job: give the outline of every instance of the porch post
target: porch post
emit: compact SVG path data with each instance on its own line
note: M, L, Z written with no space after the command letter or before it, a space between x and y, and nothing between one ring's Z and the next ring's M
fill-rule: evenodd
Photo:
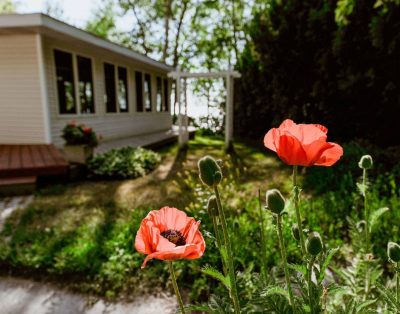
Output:
M226 110L225 121L225 147L227 150L230 146L232 140L233 130L233 81L231 73L228 73L226 77L226 107L225 112Z
M178 143L180 147L184 145L183 141L182 123L181 104L181 82L180 73L180 69L178 66L176 73L176 95L176 100L178 104Z
M187 143L189 139L188 126L188 116L187 107L188 103L187 98L187 78L184 78L184 100L185 98L184 105L184 143L185 144Z

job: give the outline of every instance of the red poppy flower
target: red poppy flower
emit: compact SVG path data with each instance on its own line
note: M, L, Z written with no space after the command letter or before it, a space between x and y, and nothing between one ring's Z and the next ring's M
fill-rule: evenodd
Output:
M328 129L322 125L316 124L297 124L287 118L278 128L274 128L268 131L264 138L264 145L275 152L283 162L290 165L309 166L315 165L320 166L331 166L338 161L343 154L343 150L340 145L330 142L326 142Z
M196 259L201 257L205 250L205 242L199 230L200 221L197 221L193 218L187 216L184 212L175 208L165 207L158 210L152 210L143 220L136 236L135 243L136 250L147 255L142 265L143 269L146 265L147 261L154 258L162 260L191 259Z
M85 134L89 134L90 133L92 129L89 127L85 127L84 129L83 127L83 131Z

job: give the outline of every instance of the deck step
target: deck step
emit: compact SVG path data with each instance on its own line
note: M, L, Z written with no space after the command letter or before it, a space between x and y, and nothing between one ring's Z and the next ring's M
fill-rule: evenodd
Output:
M22 195L31 194L35 191L36 185L37 177L33 176L28 176L26 177L14 177L0 178L0 196L9 196Z

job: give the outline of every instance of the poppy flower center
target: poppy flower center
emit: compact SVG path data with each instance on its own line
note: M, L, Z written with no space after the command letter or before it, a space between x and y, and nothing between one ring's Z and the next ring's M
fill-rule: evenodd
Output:
M168 230L161 232L161 236L162 236L168 240L178 246L182 246L186 244L186 242L185 238L182 234L182 233L176 230L168 229L170 230Z

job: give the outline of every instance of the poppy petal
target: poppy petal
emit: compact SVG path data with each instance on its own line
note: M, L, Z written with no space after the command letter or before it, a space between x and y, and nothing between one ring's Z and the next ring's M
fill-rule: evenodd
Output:
M193 244L189 244L184 246L178 246L170 250L155 252L147 256L142 264L141 268L144 268L149 260L156 258L162 260L175 260L184 258L187 259L193 259L200 258L204 252L204 248L198 245Z
M322 153L320 157L315 163L315 165L324 166L331 166L337 162L341 157L343 154L343 148L339 145L335 143L330 143L329 141L330 147L326 149L322 152Z
M264 138L264 145L271 150L275 152L277 152L277 150L279 146L279 138L280 134L279 129L275 128L272 128L272 129L268 131Z
M295 137L287 135L281 135L279 141L279 148L277 152L278 156L286 163L290 165L300 165L307 166L307 156L302 146L300 141Z
M320 131L322 131L326 134L328 133L328 129L324 126L319 124L313 124L314 126L320 129L322 130Z

